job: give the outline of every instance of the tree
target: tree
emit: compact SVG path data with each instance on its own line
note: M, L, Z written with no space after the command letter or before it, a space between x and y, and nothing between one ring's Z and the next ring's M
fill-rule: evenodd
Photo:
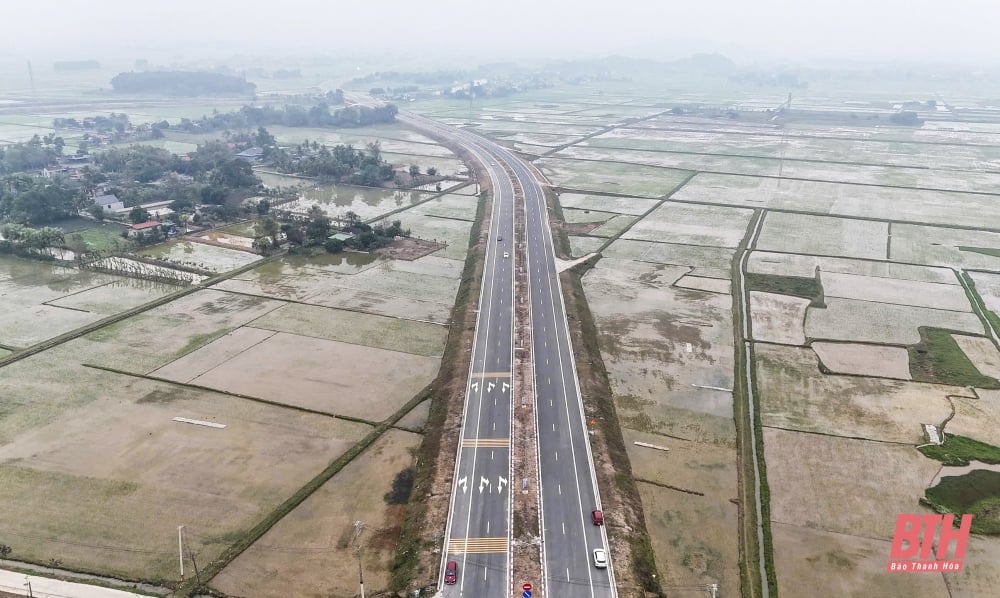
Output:
M129 213L129 219L133 224L137 224L149 221L150 217L149 212L140 206L134 206Z
M438 172L436 168L434 167L428 167L426 173L430 176L436 176Z
M411 165L409 168L409 175L413 178L417 178L420 174L420 167L417 165ZM430 174L430 172L427 173Z
M271 240L267 237L256 237L252 243L252 247L260 252L265 255L272 246Z
M313 205L308 212L308 220L305 233L309 242L313 244L320 244L324 243L330 234L331 224L331 220L321 208L317 205Z
M281 229L276 221L271 218L262 218L255 226L255 231L259 234L270 238L274 247L278 246L277 236Z
M344 242L338 239L327 239L324 245L326 251L333 254L341 252L344 248Z
M256 209L257 213L262 216L267 215L271 207L270 203L267 199L263 199L257 202Z
M104 209L101 205L95 204L89 207L88 211L97 221L103 221L105 217Z
M257 146L264 147L273 146L277 144L275 137L271 134L262 126L258 127L255 141Z
M6 559L12 552L12 548L8 545L4 544L0 544L0 558Z

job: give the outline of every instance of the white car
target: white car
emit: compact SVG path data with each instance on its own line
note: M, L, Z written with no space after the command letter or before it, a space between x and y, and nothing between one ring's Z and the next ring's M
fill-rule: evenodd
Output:
M593 550L593 554L594 566L597 568L607 568L608 564L607 555L606 551L602 548L597 548Z
M504 252L503 255L504 258L509 258L509 252Z

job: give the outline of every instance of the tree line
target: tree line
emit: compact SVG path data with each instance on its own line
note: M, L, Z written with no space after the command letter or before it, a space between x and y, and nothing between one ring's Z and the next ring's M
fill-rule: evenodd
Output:
M191 71L144 71L142 72L123 72L112 78L110 82L115 92L126 93L146 93L181 96L214 95L253 95L257 86L241 77L219 73Z
M174 128L187 132L211 132L221 130L240 130L273 125L281 125L291 127L354 127L394 121L398 108L391 104L375 107L355 105L331 111L330 104L324 101L310 107L299 105L289 105L279 108L271 106L244 106L238 111L214 114L197 120L184 119Z

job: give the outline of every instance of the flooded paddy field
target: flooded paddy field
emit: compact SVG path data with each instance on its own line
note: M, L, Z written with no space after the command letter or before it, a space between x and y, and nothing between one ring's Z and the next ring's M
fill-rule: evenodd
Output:
M262 259L258 254L179 239L169 241L165 243L139 250L137 254L141 256L161 261L167 266L171 264L190 267L217 273L226 272Z
M316 184L315 180L308 178L279 174L255 169L254 173L262 182L265 187L272 188L280 187L284 188L298 186L308 187Z
M348 211L354 212L363 220L375 219L391 211L408 207L430 198L434 194L407 190L373 188L331 184L321 184L303 191L297 200L282 205L281 209L303 214L316 204L332 219L343 219Z
M26 347L179 290L181 287L70 268L37 261L5 257L0 257L0 344L15 347Z

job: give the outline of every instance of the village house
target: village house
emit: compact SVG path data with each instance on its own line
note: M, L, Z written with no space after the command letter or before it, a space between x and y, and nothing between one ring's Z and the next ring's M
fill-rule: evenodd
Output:
M141 234L152 232L160 228L162 223L154 220L151 220L146 222L130 225L127 232L128 238L133 238Z
M103 194L95 197L94 199L94 203L102 208L105 213L116 214L122 213L127 210L124 206L123 202L113 194Z

